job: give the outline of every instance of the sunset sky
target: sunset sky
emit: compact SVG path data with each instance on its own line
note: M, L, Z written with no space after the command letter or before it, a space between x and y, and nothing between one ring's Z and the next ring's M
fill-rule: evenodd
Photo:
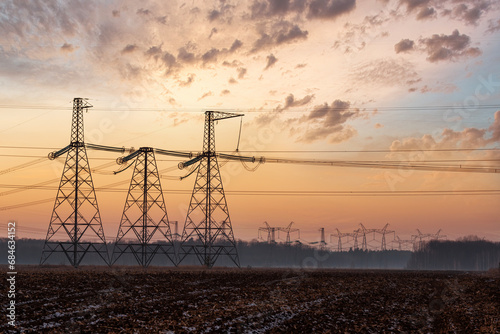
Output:
M54 198L65 157L8 172L9 168L33 161L69 144L73 97L86 97L93 106L85 116L86 143L138 148L142 146L198 152L202 149L204 109L244 113L239 149L243 155L324 160L420 162L460 166L500 166L500 5L499 1L368 0L142 1L123 0L95 1L29 1L5 0L0 5L0 227L10 220L18 221L18 236L44 238L52 210ZM292 220L305 241L318 241L320 227L324 227L328 238L337 229L349 233L362 223L368 228L381 228L387 223L404 240L419 230L434 234L439 228L450 239L472 234L500 242L500 174L484 173L417 171L263 163L255 172L246 171L239 162L228 162L221 171L236 239L253 240L265 220L272 226L287 226ZM179 158L157 156L159 170L167 169L161 182L164 190L185 190L181 194L165 193L169 219L178 221L182 229L195 175L181 181L174 179L187 173L176 168ZM128 186L126 181L119 192L96 191L108 241L115 239ZM93 176L96 189L131 178L132 169L112 176L119 167L113 163L120 153L88 151L91 167L106 166ZM220 121L216 126L217 150L231 152L237 150L240 118ZM40 188L4 194L18 187L52 180ZM286 195L233 193L239 191L292 191ZM353 191L349 196L317 195L326 191ZM498 190L492 194L471 195L463 192L473 190ZM385 195L354 196L360 191L381 192ZM402 191L417 191L416 196L397 195ZM42 204L8 207L40 200ZM449 195L437 195L436 191L457 191ZM299 195L296 191L310 191L309 195Z

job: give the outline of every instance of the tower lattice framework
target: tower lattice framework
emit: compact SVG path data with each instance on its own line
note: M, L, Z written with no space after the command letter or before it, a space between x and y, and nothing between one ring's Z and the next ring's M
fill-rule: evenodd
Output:
M109 258L99 209L84 141L83 110L92 107L88 102L81 98L74 98L73 103L71 138L71 143L63 149L49 154L49 159L54 159L68 152L51 217L43 249L40 264L45 263L52 254L61 252L65 254L72 266L78 267L87 253L97 253L109 265Z
M173 241L163 194L153 148L142 146L139 150L122 159L122 162L135 158L135 165L117 236L112 255L112 263L116 262L123 254L129 253L133 254L138 263L144 267L148 267L157 253L166 255L172 263L176 264Z
M240 266L238 254L220 172L215 149L215 122L224 119L243 116L238 114L214 111L205 111L205 117L203 151L198 170L182 235L179 253L179 263L189 254L196 255L201 264L211 268L220 255L227 255L238 267Z

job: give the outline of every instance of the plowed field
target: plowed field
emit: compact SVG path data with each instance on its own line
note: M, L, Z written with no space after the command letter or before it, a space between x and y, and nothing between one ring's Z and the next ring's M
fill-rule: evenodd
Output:
M500 333L500 278L497 272L481 273L442 272L381 271L301 270L267 269L220 269L204 270L193 268L150 268L146 270L135 268L84 267L77 269L65 267L27 267L18 269L16 302L17 328L8 327L4 314L0 332L15 333L209 333L416 333ZM7 283L2 279L2 308L5 312L7 305Z

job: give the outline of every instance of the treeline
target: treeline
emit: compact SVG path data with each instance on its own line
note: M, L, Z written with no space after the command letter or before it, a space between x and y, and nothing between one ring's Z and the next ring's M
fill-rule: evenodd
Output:
M427 270L454 270L477 271L485 271L494 268L500 268L500 242L493 242L480 239L474 236L470 236L457 241L449 241L433 240L420 244L417 251L412 254L408 264L408 269Z
M237 248L241 267L276 267L299 268L339 268L362 269L400 269L423 270L476 270L483 271L493 268L497 268L500 264L500 243L468 238L457 241L431 241L420 244L419 249L415 252L391 250L383 251L370 251L354 250L342 252L333 252L304 245L269 244L255 241L237 241ZM16 244L16 264L39 264L44 241L36 239L17 239ZM65 255L61 253L54 253L46 263L58 265L70 264ZM104 265L103 261L97 254L87 254L81 265ZM151 265L158 266L174 266L164 254L157 254ZM122 265L138 265L132 254L125 254L115 264ZM7 264L7 239L0 239L0 252L6 255L0 257L0 264ZM234 267L234 263L226 256L219 256L215 266L223 266ZM185 258L182 262L181 266L199 265L198 259L193 255ZM110 257L114 245L110 243L108 247Z
M276 267L299 268L342 268L365 269L404 269L412 252L391 250L387 251L366 251L358 250L343 252L332 252L303 245L270 244L254 241L249 242L240 240L236 243L241 267ZM17 239L16 244L16 264L39 264L42 252L44 241L36 239ZM88 253L82 261L82 265L104 265L103 260L96 254ZM55 253L48 259L47 264L61 265L70 263L63 253ZM157 254L151 264L157 266L173 266L164 254ZM138 265L132 254L125 254L115 264L120 265ZM0 264L7 264L7 240L0 238L0 252L6 255L1 257ZM215 266L223 266L234 267L234 264L228 256L219 256ZM193 255L186 257L180 264L184 266L199 265L198 259ZM108 247L110 257L114 246L111 242Z

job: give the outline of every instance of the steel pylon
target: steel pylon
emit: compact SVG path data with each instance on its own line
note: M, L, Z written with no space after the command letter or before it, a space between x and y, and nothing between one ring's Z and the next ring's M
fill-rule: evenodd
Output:
M113 264L125 253L133 254L139 265L148 267L157 253L164 254L175 265L176 260L171 230L169 222L153 148L149 147L141 147L139 150L121 160L126 161L135 157L135 165L118 232L112 255Z
M220 172L215 149L215 122L222 119L244 116L240 114L212 111L205 111L205 119L203 149L192 194L182 235L179 253L179 264L187 255L195 254L201 264L210 268L214 265L220 255L227 255L236 266L240 266L238 254Z
M90 167L84 142L83 110L92 107L88 102L81 98L74 98L73 103L73 108L71 138L71 143L63 149L49 154L49 158L53 159L67 152L67 156L51 217L41 257L40 264L45 263L53 253L64 253L73 267L78 267L87 253L97 253L109 265L109 258L99 209L92 179Z

